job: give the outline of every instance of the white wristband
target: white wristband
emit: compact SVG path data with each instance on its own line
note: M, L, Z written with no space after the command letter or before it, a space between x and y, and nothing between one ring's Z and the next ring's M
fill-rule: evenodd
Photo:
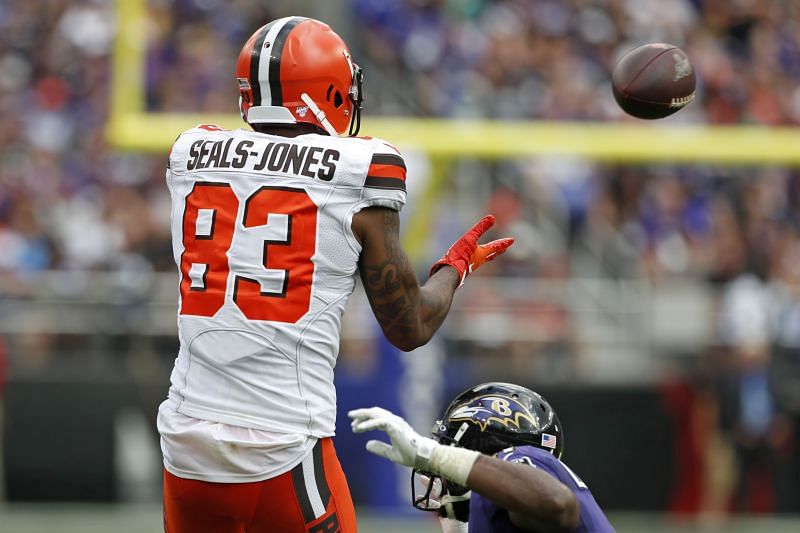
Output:
M475 462L480 455L479 452L458 447L439 445L434 448L429 463L429 468L431 472L436 473L449 480L461 486L466 486L468 476Z

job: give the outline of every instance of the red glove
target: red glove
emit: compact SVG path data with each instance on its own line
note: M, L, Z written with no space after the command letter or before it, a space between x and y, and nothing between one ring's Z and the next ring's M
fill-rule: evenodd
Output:
M429 276L431 276L443 266L448 265L456 269L461 277L459 287L463 284L466 277L485 263L494 259L497 255L501 254L514 243L514 238L503 238L481 245L476 242L494 223L496 218L492 215L487 215L480 220L467 232L451 246L441 259L432 265Z

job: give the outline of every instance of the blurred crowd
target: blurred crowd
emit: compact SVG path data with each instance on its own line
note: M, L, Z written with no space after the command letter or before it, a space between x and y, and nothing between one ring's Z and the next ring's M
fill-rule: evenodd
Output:
M717 168L706 166L610 166L570 159L483 163L465 159L454 164L438 213L451 213L457 201L465 218L435 216L428 260L446 246L477 213L488 209L498 214L497 234L514 234L518 241L508 259L485 269L495 275L558 285L576 277L648 281L656 285L687 278L710 294L715 308L710 349L699 365L719 414L720 424L746 457L762 465L760 450L784 450L790 440L784 415L800 415L800 374L800 172L783 168ZM511 119L628 120L614 104L608 80L611 67L625 51L643 42L666 41L685 48L697 70L698 99L670 121L794 125L800 122L800 3L790 1L722 0L342 0L347 15L341 31L366 73L366 123L370 114ZM109 111L110 59L115 31L113 3L105 0L6 0L0 3L0 262L0 297L25 294L32 273L45 270L174 271L169 238L169 199L163 184L164 156L123 153L108 146L103 131ZM237 112L233 68L241 43L265 20L286 14L263 2L240 0L149 0L146 102L150 111ZM465 307L495 305L463 328L485 333L482 344L469 337L457 347L462 353L494 351L523 359L523 365L567 380L579 370L576 325L563 298L518 298L516 303L488 289L467 293ZM510 302L529 336L513 343L503 338L507 321L495 311ZM531 367L531 353L545 354Z
M0 275L11 280L3 285L5 291L15 291L30 272L46 269L168 268L168 213L163 197L163 159L120 154L108 146L103 133L108 113L108 92L111 73L109 55L115 34L111 2L75 2L67 0L10 0L0 4L0 142Z
M607 87L610 67L624 51L641 42L663 40L685 47L694 62L700 83L698 100L673 120L793 124L800 118L800 90L795 82L800 72L800 6L792 2L690 0L650 1L605 0L401 1L354 0L342 3L351 11L343 32L367 71L367 113L518 118L624 120ZM108 114L109 60L115 31L113 3L103 0L10 0L0 5L0 176L0 270L24 277L26 272L56 268L95 269L136 268L171 269L162 181L163 157L123 154L107 146L103 128ZM601 225L583 223L598 218L646 245L628 251L638 257L615 266L632 275L642 266L647 274L656 277L665 272L713 274L712 244L728 238L725 254L745 254L747 262L778 261L768 248L773 240L759 238L766 221L791 218L795 179L788 171L753 169L733 175L714 169L606 169L575 165L559 173L560 194L534 200L544 208L568 211L567 246L579 244L588 236L603 240ZM236 97L231 71L240 44L263 21L282 14L255 1L150 0L146 81L147 104L150 110L236 112ZM720 227L736 223L742 231L726 231ZM630 228L630 218L640 220L640 231ZM495 169L487 173L502 180Z
M609 81L611 68L626 51L645 42L669 42L686 50L696 69L699 82L699 101L681 113L681 120L721 123L791 124L800 121L800 91L796 83L800 70L800 37L796 29L800 20L800 6L795 2L748 0L547 0L467 1L425 0L392 2L354 0L363 56L380 71L370 81L368 96L381 109L396 113L412 112L444 116L476 116L516 120L521 118L619 120L622 114L612 102Z

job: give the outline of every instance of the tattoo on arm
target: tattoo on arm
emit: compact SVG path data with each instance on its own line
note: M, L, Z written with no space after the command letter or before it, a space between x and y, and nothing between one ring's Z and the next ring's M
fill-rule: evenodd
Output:
M458 276L454 269L442 268L421 287L406 255L400 246L399 239L399 217L397 212L386 209L383 214L383 250L381 261L371 264L362 257L361 266L361 277L372 308L388 339L402 348L412 349L427 342L442 323L449 310L453 295L458 282Z

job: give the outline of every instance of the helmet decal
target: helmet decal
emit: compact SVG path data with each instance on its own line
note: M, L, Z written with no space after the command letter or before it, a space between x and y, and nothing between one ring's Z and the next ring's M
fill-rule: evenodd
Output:
M541 438L541 443L542 447L553 449L557 449L557 437L548 433L542 433Z
M474 399L467 405L457 408L450 416L450 420L455 421L463 420L474 423L484 431L491 422L496 422L507 428L514 428L518 430L522 428L521 423L526 420L532 428L539 429L539 422L524 405L514 399L492 395L486 395Z

